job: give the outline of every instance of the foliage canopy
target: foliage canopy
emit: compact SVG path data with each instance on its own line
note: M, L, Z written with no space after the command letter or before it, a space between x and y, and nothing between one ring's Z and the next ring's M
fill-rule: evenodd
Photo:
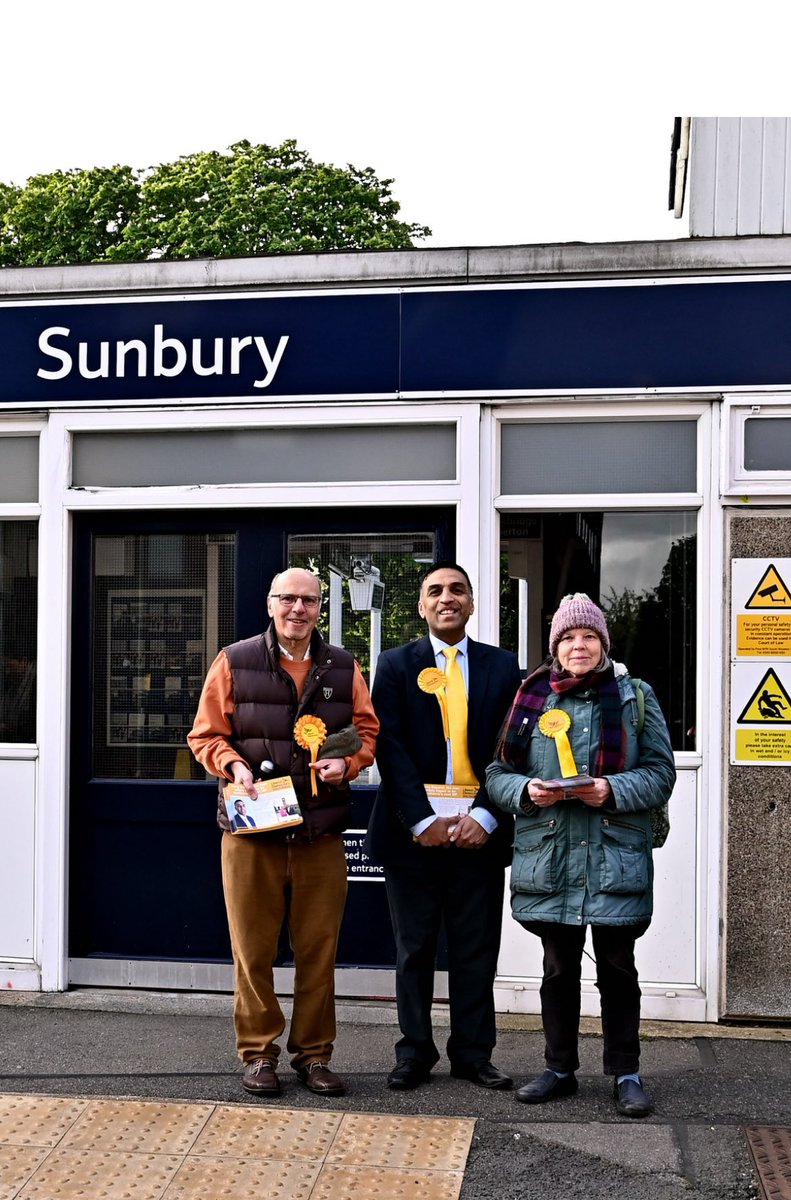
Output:
M406 249L431 232L427 227L398 219L399 203L391 196L392 179L379 180L372 168L339 167L314 161L291 139L275 147L238 141L225 152L198 152L144 171L125 166L58 171L31 177L23 187L0 182L0 266L59 265L105 261L138 261L342 249Z

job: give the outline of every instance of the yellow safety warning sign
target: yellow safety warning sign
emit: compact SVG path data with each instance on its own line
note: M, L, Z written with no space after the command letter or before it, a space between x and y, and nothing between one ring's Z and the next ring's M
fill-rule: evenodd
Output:
M735 754L734 761L749 764L773 765L771 764L791 766L791 728L772 728L745 727L736 729L734 746Z
M737 763L791 767L791 663L775 661L770 664L738 660L731 663L731 762ZM791 578L791 561L786 574Z
M776 557L772 559L732 559L731 613L731 658L735 661L764 659L774 662L791 659L791 589L786 581L791 581L791 558Z
M736 656L741 657L791 657L791 612L781 612L772 614L766 613L736 614Z
M768 611L776 611L783 608L791 610L791 593L781 577L775 565L771 563L762 576L745 605L745 609Z
M791 697L773 669L769 668L764 675L737 719L737 724L759 724L763 726L773 725L774 726L791 725Z

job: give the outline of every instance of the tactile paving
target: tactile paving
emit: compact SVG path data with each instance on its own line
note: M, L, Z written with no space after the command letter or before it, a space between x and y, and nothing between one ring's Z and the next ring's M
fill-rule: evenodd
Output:
M302 1110L265 1109L246 1106L219 1106L206 1123L193 1148L193 1154L217 1154L280 1159L292 1158L323 1161L344 1118L338 1113L318 1113Z
M17 1094L0 1095L0 1144L55 1146L86 1108L89 1102L85 1099L63 1098Z
M132 1154L119 1152L108 1153L88 1150L54 1149L18 1194L19 1200L124 1200L159 1200L183 1159L175 1155Z
M759 1127L746 1129L747 1140L766 1200L791 1200L791 1129L783 1127Z
M0 1146L0 1196L2 1200L16 1196L20 1188L32 1175L49 1152L48 1148L35 1146Z
M438 1171L402 1170L327 1165L323 1168L311 1196L311 1200L351 1200L354 1196L369 1200L455 1200L459 1195L462 1179L462 1173Z
M327 1162L378 1167L457 1171L462 1170L466 1162L474 1125L473 1120L383 1116L366 1116L349 1114L344 1117L338 1134L327 1157Z
M474 1120L383 1116L240 1105L0 1095L0 1200L224 1200L347 1200L354 1196L386 1200L458 1200L474 1125Z
M195 1157L191 1154L177 1172L164 1194L164 1200L251 1200L307 1200L312 1194L315 1182L321 1168L321 1162L292 1162L276 1160L209 1157Z
M71 1149L91 1149L166 1154L186 1154L213 1112L213 1106L209 1104L185 1104L166 1102L104 1100L91 1103L63 1139L62 1145Z

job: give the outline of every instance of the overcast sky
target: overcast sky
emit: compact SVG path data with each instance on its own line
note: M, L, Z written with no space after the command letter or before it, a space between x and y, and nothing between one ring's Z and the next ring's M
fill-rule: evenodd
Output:
M644 0L475 0L169 0L30 0L4 7L1 85L0 181L22 183L34 172L119 163L143 167L244 139L275 144L290 136L315 159L364 167L391 179L404 219L430 225L435 246L686 237L689 223L667 211L670 141L675 115L785 115L788 111L790 6L786 0L754 0L749 5L695 0L676 5Z

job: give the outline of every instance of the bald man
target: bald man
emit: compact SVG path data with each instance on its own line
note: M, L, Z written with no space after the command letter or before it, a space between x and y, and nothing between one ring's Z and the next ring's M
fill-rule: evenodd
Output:
M351 815L350 781L373 762L378 724L359 666L348 651L325 642L316 630L321 606L321 584L312 572L292 568L274 577L266 600L271 623L266 632L223 649L209 669L188 743L199 762L220 781L218 822L222 830L223 886L235 967L234 1021L244 1089L255 1096L272 1097L282 1092L277 1069L285 1018L274 991L273 970L282 926L287 925L295 962L293 1011L287 1046L292 1065L304 1087L321 1096L343 1095L343 1080L329 1068L336 1033L334 991L335 956L347 889L343 834ZM221 790L230 779L255 797L254 782L266 774L291 775L304 823L284 829L233 836ZM330 735L354 725L362 746L348 755L322 756L315 762L294 742L294 725L303 714L322 719Z

